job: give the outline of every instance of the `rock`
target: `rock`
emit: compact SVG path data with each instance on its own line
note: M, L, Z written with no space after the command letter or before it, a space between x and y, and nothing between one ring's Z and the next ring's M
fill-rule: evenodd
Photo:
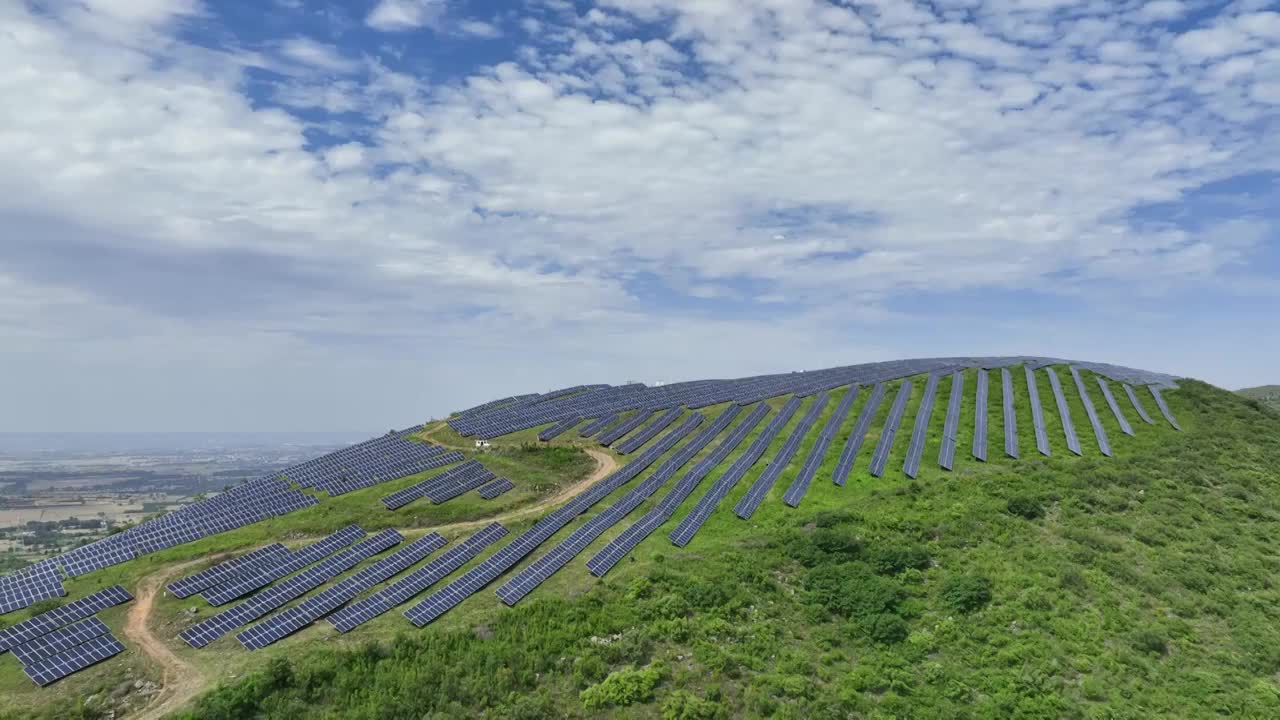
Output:
M132 683L129 681L124 681L116 686L111 692L111 697L117 699L123 697L129 693L132 688Z
M139 679L133 682L133 688L136 690L142 688L144 684L143 680Z
M473 628L473 634L478 638L484 640L492 639L494 636L492 629L486 625L480 625Z

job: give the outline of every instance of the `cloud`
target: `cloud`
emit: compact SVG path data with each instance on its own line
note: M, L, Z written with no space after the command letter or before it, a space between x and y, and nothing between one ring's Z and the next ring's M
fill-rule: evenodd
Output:
M459 21L457 28L460 33L467 36L489 39L494 39L502 36L502 31L492 23L471 19Z
M432 24L445 11L445 3L441 0L380 0L366 19L366 24L375 29L387 32L396 32L414 29Z
M302 37L295 37L283 43L281 47L281 54L287 59L319 69L335 73L350 73L358 67L358 63L346 57L335 47Z

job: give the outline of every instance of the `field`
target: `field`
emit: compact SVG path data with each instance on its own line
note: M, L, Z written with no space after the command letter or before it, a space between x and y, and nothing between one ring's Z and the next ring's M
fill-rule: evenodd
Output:
M1245 397L1258 402L1264 406L1276 411L1280 411L1280 385L1268 385L1238 390L1237 393Z
M884 478L871 478L865 468L890 402L883 403L845 489L830 485L830 471L868 393L854 405L799 510L780 502L818 433L815 428L751 521L736 519L730 510L766 465L757 462L685 550L672 546L665 536L734 458L720 464L669 521L601 581L587 573L582 563L664 495L665 487L512 610L486 589L422 631L393 611L345 636L320 623L262 651L247 653L229 636L198 652L175 639L176 633L210 611L203 604L158 596L149 627L206 691L185 707L150 701L190 718L751 717L1124 718L1280 715L1280 596L1271 579L1278 566L1271 548L1280 533L1280 418L1233 394L1190 380L1165 395L1186 432L1130 417L1138 436L1126 437L1094 394L1117 457L1101 458L1072 383L1065 383L1085 457L1068 455L1046 383L1040 384L1053 457L1036 454L1024 385L1015 383L1022 460L1003 457L999 374L992 374L988 463L971 459L974 373L970 370L954 472L936 466L949 380L942 381L918 481L900 474L919 391L909 406ZM394 526L410 537L436 527L451 539L468 535L479 521L499 515L517 533L542 514L510 515L574 485L595 467L570 432L541 450L533 446L534 429L504 438L479 459L518 487L494 502L465 497L435 508L420 502L390 513L376 499L416 477L342 497L299 513L91 574L68 586L74 596L118 581L132 589L147 580L208 565L223 552L279 540L294 544L354 521L369 531ZM96 717L109 706L130 714L151 696L123 688L126 681L164 682L163 670L126 639L127 654L41 692L30 685L11 658L0 658L0 702L9 717ZM810 397L764 453L771 458L812 401ZM124 626L129 605L103 613L113 630ZM470 444L446 428L430 435L442 444ZM543 553L590 516L581 517L542 546ZM840 390L814 425L819 429L838 402Z

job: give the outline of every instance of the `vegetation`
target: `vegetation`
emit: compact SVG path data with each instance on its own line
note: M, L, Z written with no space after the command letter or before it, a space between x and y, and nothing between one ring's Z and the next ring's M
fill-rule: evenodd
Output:
M1239 394L1253 401L1258 405L1275 411L1280 412L1280 385L1267 385L1252 388L1248 388L1237 391Z
M1024 432L1023 460L1002 459L994 437L990 462L960 461L952 474L927 466L915 482L866 475L866 449L847 488L825 483L838 452L832 452L798 511L778 501L798 468L788 468L754 519L744 523L727 512L760 472L754 468L686 549L673 548L660 530L603 580L592 579L577 560L514 609L501 608L487 589L423 631L414 629L393 611L346 637L316 626L273 648L249 654L222 641L186 659L228 665L221 684L178 715L184 718L657 718L1016 717L1021 718L1280 717L1280 591L1274 547L1280 532L1280 419L1229 393L1190 380L1166 396L1187 432L1135 422L1137 437L1126 437L1104 411L1117 458L1098 457L1078 398L1071 399L1086 457L1066 454L1056 419L1048 423L1054 456L1039 457ZM935 458L943 413L937 412L925 459ZM1032 427L1022 389L1016 398L1021 429ZM991 397L992 427L999 427L999 384ZM524 449L516 445L495 453L515 462ZM905 442L899 442L889 466L901 465ZM65 706L49 707L47 716L71 716ZM865 397L841 428L846 436ZM620 530L619 526L587 550L591 553ZM676 512L681 518L701 492Z

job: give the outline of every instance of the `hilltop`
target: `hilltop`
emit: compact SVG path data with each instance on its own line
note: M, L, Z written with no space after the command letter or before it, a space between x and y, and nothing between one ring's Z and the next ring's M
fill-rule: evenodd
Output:
M1162 393L1179 432L1149 405L1154 423L1141 422L1117 392L1135 434L1127 435L1098 393L1094 372L1081 372L1114 457L1103 457L1067 368L1058 366L1082 455L1071 454L1046 382L1039 386L1051 456L1037 454L1026 385L1012 385L1021 458L1003 454L1001 375L991 372L987 461L971 458L979 372L965 368L955 437L945 433L953 375L940 379L916 478L903 476L926 374L888 381L845 486L831 483L844 446L873 393L843 385L802 398L762 454L684 548L667 535L767 428L760 421L661 525L599 579L583 563L659 504L679 476L715 452L715 442L698 451L675 477L514 606L506 608L492 592L596 517L678 451L666 450L649 470L575 519L498 580L422 629L408 624L398 609L341 635L321 621L261 650L247 652L230 635L196 651L176 635L215 610L153 589L220 560L279 540L294 548L355 522L369 532L395 527L409 540L435 530L455 544L497 519L516 537L645 451L617 452L641 427L606 448L572 430L542 443L552 421L495 436L486 451L442 421L413 430L413 439L455 450L512 480L514 489L490 502L469 494L436 506L419 502L388 512L377 499L449 470L433 470L330 498L293 513L161 551L67 581L68 597L120 582L139 600L100 614L128 648L124 655L37 691L8 658L0 666L0 682L10 717L92 717L112 707L127 717L157 717L159 709L189 718L740 717L1199 717L1210 711L1250 716L1280 716L1279 591L1272 587L1271 545L1280 527L1280 419L1227 391L1184 378ZM813 423L749 520L733 513L801 423ZM867 472L903 381L913 384L881 478ZM830 424L831 443L796 509L782 501ZM734 424L758 406L775 418L788 404L784 394L744 405ZM958 446L952 471L934 462L949 441ZM494 555L488 550L448 576L448 583ZM708 424L732 403L699 407ZM130 688L138 681L160 687L155 700Z
M1242 389L1235 391L1241 396L1255 400L1274 410L1280 411L1280 385L1267 385Z

